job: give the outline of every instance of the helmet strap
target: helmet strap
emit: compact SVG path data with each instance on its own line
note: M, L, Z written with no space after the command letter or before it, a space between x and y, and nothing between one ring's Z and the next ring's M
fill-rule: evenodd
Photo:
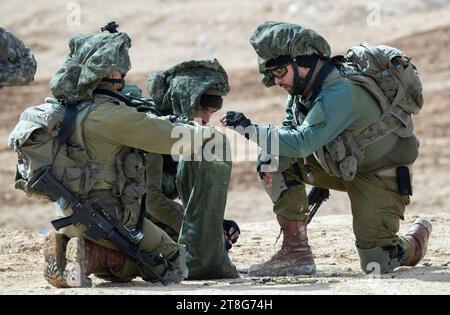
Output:
M294 79L294 89L292 95L303 95L304 92L306 88L310 82L316 67L318 59L317 55L309 66L310 69L307 75L304 80L301 78L299 72L299 67L296 58L293 58L291 63L293 67Z
M122 77L121 79L117 79L105 78L101 81L106 82L113 84L122 84L122 88L118 89L118 91L121 91L125 86L125 79Z

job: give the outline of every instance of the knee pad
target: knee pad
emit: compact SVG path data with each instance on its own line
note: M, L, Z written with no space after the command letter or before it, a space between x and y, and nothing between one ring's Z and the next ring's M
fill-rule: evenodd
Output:
M274 173L270 173L272 180L272 186L270 189L262 179L261 182L266 192L269 196L273 203L275 203L280 199L283 194L288 188L285 181L283 174L281 172L278 172Z
M396 268L400 266L404 255L404 251L398 246L379 247L375 247L370 249L365 249L357 248L358 253L360 258L360 262L362 270L367 274L373 274L373 275L390 273Z
M288 158L280 157L278 167L276 171L270 173L272 180L272 188L268 188L264 181L260 175L262 185L268 194L274 204L283 196L283 194L287 191L289 187L295 186L303 183L303 181L297 180L302 178L300 167L297 160L292 158ZM289 168L293 168L293 172L299 179L288 179L285 177L285 173Z

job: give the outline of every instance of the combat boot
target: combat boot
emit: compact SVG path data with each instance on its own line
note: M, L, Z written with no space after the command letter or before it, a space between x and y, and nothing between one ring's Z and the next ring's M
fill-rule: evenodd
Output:
M432 231L432 226L430 222L422 218L420 218L415 221L413 225L409 230L405 237L411 245L412 249L412 253L411 257L408 257L407 260L402 263L403 266L415 266L422 260L426 253L429 239Z
M101 273L107 270L115 270L119 271L123 269L126 260L124 255L118 251L106 248L86 239L80 238L71 238L67 244L66 253L66 265L64 269L64 278L68 287L92 287L92 280L88 277L89 275L97 272Z
M52 285L59 288L64 288L68 286L64 277L64 271L66 263L65 255L67 243L69 240L65 235L58 233L54 232L50 232L46 237L44 241L43 253L44 255L44 276L47 281Z
M281 249L269 260L261 264L251 266L248 272L248 276L281 276L310 275L315 273L316 269L313 255L310 247L308 243L307 232L307 224L299 221L289 221L281 216L277 216L277 219L283 234L283 241Z

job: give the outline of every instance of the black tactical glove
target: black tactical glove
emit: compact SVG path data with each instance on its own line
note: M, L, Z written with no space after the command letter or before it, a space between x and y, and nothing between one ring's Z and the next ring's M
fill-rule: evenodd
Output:
M253 128L253 125L250 119L247 118L243 113L239 112L232 111L228 111L226 115L226 123L227 127L232 127L238 129L234 130L238 132L242 135L243 135L248 141L255 131L255 128ZM241 128L237 128L238 127L242 127Z
M236 127L240 126L246 128L252 125L251 121L247 118L246 117L243 113L239 112L232 111L228 111L226 115L226 123L228 127Z
M232 244L236 243L239 237L240 233L240 229L238 225L235 221L231 220L225 220L224 218L223 223L223 228L225 236L225 248L228 252L232 247ZM232 237L237 231L237 237L233 238Z

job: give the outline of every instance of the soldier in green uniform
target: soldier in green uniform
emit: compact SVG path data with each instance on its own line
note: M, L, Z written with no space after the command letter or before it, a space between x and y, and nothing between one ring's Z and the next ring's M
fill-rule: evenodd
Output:
M226 245L230 246L239 236L239 229L233 220L224 220L224 215L231 170L231 162L221 158L211 161L204 158L187 160L182 158L176 163L171 156L148 153L147 158L147 174L148 188L146 201L149 218L167 231L167 233L187 247L187 264L189 271L189 279L234 278L238 277L237 270L228 257ZM176 115L182 120L196 120L202 125L207 125L212 115L222 107L223 98L229 91L228 76L218 61L202 60L198 61L194 60L180 63L164 71L159 71L151 74L148 83L149 96L155 104L155 110L161 115ZM178 197L182 200L182 205L173 200ZM225 146L218 144L217 149L221 151Z
M67 157L78 163L74 166L64 167L62 181L72 192L83 199L98 198L107 208L110 214L130 230L139 226L144 236L138 245L140 251L152 254L155 258L155 270L168 282L181 282L187 275L185 246L176 243L163 231L147 219L140 220L141 202L146 190L145 179L145 162L144 151L169 154L176 143L182 141L181 154L189 155L202 147L203 143L190 141L207 131L211 132L211 127L173 123L146 112L141 112L129 104L120 92L124 85L124 78L130 67L128 50L131 46L131 41L127 34L120 32L74 36L69 42L70 52L61 68L50 81L51 90L57 100L46 102L74 106L77 110L75 129L63 150ZM94 242L85 231L83 224L74 224L63 229L64 234L52 233L47 237L44 248L45 262L45 278L53 285L59 287L91 287L90 274L112 281L129 281L138 276L147 281L157 281L155 276L124 255L107 238ZM19 126L29 126L34 116L27 115L20 117L24 125L19 124L10 136L10 142L12 146L23 137ZM56 204L57 217L66 217L72 213L71 207L61 197ZM189 138L171 137L175 127ZM55 162L54 171L59 172Z
M260 71L264 76L263 83L267 86L278 85L289 93L286 108L287 116L281 128L254 124L240 112L229 112L221 118L222 124L231 127L244 127L253 139L264 146L260 139L277 137L279 143L279 167L271 172L267 169L260 172L263 184L274 204L273 208L284 237L282 247L270 260L249 269L249 276L314 274L316 267L307 236L308 203L305 184L347 192L350 199L356 245L363 271L368 273L376 270L382 273L392 272L397 266L414 266L425 256L432 225L425 219L418 219L405 236L398 234L400 220L404 219L405 206L410 203L408 180L408 171L418 155L419 142L412 132L410 121L404 129L392 128L387 124L379 123L381 118L392 117L384 112L378 99L361 84L357 84L339 71L336 59L330 57L330 48L326 40L313 30L287 23L266 22L259 26L249 41L257 52ZM407 98L396 97L392 104L409 105L422 105L420 82L415 81L418 90L411 89L407 91ZM260 165L271 162L278 157L261 159ZM266 154L276 153L273 147L265 146ZM403 63L405 70L410 59L399 59ZM399 191L399 183L406 187L406 191ZM367 63L365 67L372 67L376 63ZM396 57L403 54L395 52Z

